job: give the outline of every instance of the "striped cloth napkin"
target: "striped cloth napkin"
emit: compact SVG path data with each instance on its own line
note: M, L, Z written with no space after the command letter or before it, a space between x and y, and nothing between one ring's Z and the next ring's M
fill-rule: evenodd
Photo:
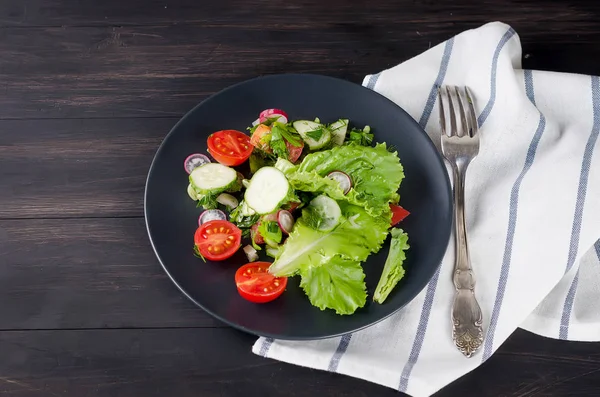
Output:
M454 291L451 279L454 257L454 241L450 244L441 266L428 285L410 304L390 318L364 330L333 339L297 342L259 338L253 348L253 353L290 363L348 375L390 387L414 396L429 396L486 361L517 327L548 337L581 341L600 341L600 252L600 146L597 142L600 129L600 82L598 77L521 69L521 47L518 34L506 24L495 22L462 33L416 57L388 70L365 77L363 84L389 98L411 114L439 146L437 87L445 84L469 86L474 95L482 141L479 155L468 168L466 188L466 213L472 263L477 281L476 294L483 311L484 345L470 360L458 352L451 339L450 309Z

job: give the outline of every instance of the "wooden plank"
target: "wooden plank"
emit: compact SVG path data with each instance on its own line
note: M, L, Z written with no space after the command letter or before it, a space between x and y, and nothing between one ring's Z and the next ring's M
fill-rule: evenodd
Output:
M52 396L190 396L217 397L251 395L309 397L318 396L381 397L402 395L394 390L349 377L289 365L253 355L250 350L255 338L229 329L165 329L157 330L30 331L0 332L0 395L25 397ZM438 393L436 397L470 396L489 397L516 395L525 396L597 396L600 385L600 344L576 344L540 338L519 330L487 363Z
M156 259L148 239L143 219L103 219L42 220L0 221L0 329L116 328L121 327L219 327L223 325L188 301L170 281Z
M147 173L154 155L161 141L175 123L177 119L128 119L124 120L74 120L0 121L0 218L21 218L95 216L143 216L143 195Z
M327 10L323 9L322 2L315 0L307 0L292 2L281 0L226 0L200 3L196 0L143 0L138 8L134 2L125 2L118 0L105 0L101 2L93 0L3 0L0 4L0 27L55 26L96 26L147 25L181 23L223 24L239 25L241 21L250 21L256 19L273 24L294 22L299 24L332 20L342 20L348 23L361 22L393 23L399 16L402 21L418 21L425 25L434 22L449 24L482 23L489 21L491 15L497 20L527 23L535 20L546 23L540 29L551 30L564 24L579 20L593 22L600 8L597 3L586 0L548 1L541 4L535 0L520 0L517 8L511 3L487 0L480 3L480 7L473 7L460 1L444 2L402 0L398 1L382 1L356 0L350 3L343 0L329 0Z
M3 89L0 99L0 119L17 118L133 117L180 116L209 95L237 82L260 75L290 72L309 72L331 75L360 83L366 74L377 72L417 55L462 30L479 26L487 17L461 13L459 8L455 16L430 9L425 15L412 11L413 1L407 9L387 2L371 17L365 18L349 3L338 11L324 13L320 7L277 8L275 2L264 9L255 4L239 14L232 12L230 21L211 20L211 7L206 8L206 22L154 26L58 27L12 28L0 29L0 73ZM526 13L517 6L494 16L515 25L525 44L525 67L600 74L600 67L594 60L600 49L596 44L600 34L586 14L567 14L579 23L568 25L556 25L550 30L540 21L551 16L543 12L538 19L524 20ZM117 7L115 13L127 15Z

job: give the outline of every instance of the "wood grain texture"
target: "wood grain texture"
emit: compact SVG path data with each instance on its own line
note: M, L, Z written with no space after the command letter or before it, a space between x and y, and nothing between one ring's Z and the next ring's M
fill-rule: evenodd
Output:
M162 330L120 330L5 332L0 335L0 394L23 397L54 396L170 396L187 397L240 396L244 395L309 397L327 395L354 397L376 396L381 397L401 395L394 390L345 376L292 366L259 357L248 351L254 339L248 335L227 329L166 329ZM504 347L485 364L457 382L438 393L436 397L474 396L483 397L514 396L596 396L600 386L600 344L576 345L537 337L524 331L519 331L507 341Z
M142 217L143 192L147 170L160 141L182 115L206 97L234 83L260 75L286 72L321 73L360 82L365 75L396 65L465 30L496 20L511 24L522 41L525 68L600 75L600 3L587 0L438 0L359 0L350 2L342 0L224 0L213 2L193 0L1 0L0 9L0 395L14 397L69 396L232 396L247 395L282 396L398 396L394 391L364 381L262 359L249 353L255 338L224 327L185 299L163 272L150 247ZM598 396L600 392L600 345L554 341L518 330L484 365L445 388L436 396Z
M137 8L138 12L127 12L130 3L114 0L106 2L47 1L10 1L0 11L0 19L6 27L0 29L0 75L4 91L0 98L0 118L137 117L179 116L203 99L231 84L259 75L288 72L310 72L331 75L359 82L367 74L385 69L416 55L466 29L473 28L491 20L501 20L512 25L520 35L524 46L524 67L584 73L600 74L600 66L592 60L600 55L600 48L596 44L600 6L577 2L548 2L542 9L535 0L504 3L500 1L477 2L477 8L486 12L476 13L468 5L432 2L392 1L350 3L338 1L333 3L268 1L244 2L215 2L202 6L186 1L171 7L165 2L154 1ZM359 8L360 4L368 8L368 14ZM139 19L143 25L132 24Z
M88 219L52 220L0 221L0 330L15 329L182 327L219 327L224 326L188 301L170 281L156 259L148 239L143 219Z
M155 153L161 141L178 119L81 120L24 120L0 121L0 218L59 218L79 216L93 217L102 216L143 216L143 197L147 173Z

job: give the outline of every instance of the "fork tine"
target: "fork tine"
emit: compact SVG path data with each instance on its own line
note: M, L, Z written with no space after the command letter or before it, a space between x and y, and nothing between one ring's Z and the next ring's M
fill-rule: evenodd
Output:
M465 86L464 89L468 104L469 112L468 110L469 116L469 136L472 137L478 133L478 121L476 116L473 102L471 94L469 88Z
M457 134L456 118L453 104L451 92L449 87L446 87L446 92L447 92L449 108L450 122L450 136L456 136Z
M463 104L463 98L458 87L459 86L454 86L458 102L461 123L461 127L458 131L458 136L460 137L465 136L469 136L469 127L468 127L466 118L465 111Z
M442 93L442 88L438 86L438 92L439 114L439 120L441 132L444 136L445 135L447 134L446 129L446 123L444 107Z

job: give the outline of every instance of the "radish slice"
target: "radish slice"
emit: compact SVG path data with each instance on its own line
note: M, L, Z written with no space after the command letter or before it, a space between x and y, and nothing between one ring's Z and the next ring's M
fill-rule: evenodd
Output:
M295 221L293 216L289 211L285 210L280 210L277 214L277 221L279 226L283 233L287 234L288 236L291 232L293 228Z
M196 168L202 165L209 163L211 163L210 159L205 155L203 154L196 153L190 155L185 159L184 164L184 168L189 175Z
M267 110L262 111L259 116L259 121L262 123L272 118L278 117L275 121L286 124L288 121L288 116L283 110L277 109L265 109Z
M352 181L349 175L341 171L333 171L328 174L328 178L332 179L338 182L340 186L344 193L345 195L349 192L352 187Z
M217 202L225 206L230 210L232 210L236 208L239 204L238 200L233 196L229 194L225 193L221 193L217 198Z
M253 127L259 124L260 123L260 119L257 119L253 121L252 124Z
M249 261L249 262L253 262L257 260L258 258L258 254L256 250L250 245L248 245L244 247L243 250L247 257Z
M214 220L227 220L227 216L226 215L223 211L216 209L211 209L203 212L201 214L198 219L198 223L200 227L203 223L205 223Z

